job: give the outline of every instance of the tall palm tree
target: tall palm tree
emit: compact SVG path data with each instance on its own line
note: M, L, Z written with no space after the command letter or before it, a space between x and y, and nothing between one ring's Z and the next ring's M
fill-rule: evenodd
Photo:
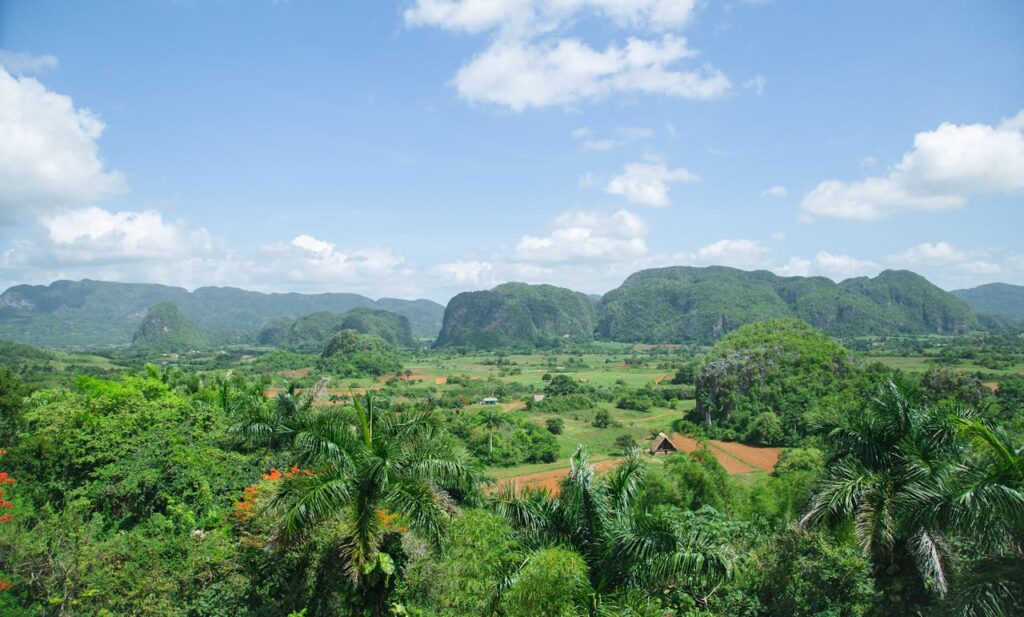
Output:
M378 409L371 393L354 399L352 407L340 409L299 406L278 423L258 427L257 436L271 430L270 443L281 443L299 465L312 470L280 484L270 507L280 515L280 534L282 541L297 541L312 534L324 524L338 531L339 550L345 573L353 586L366 592L368 586L380 585L382 571L385 586L394 566L393 556L383 550L382 543L391 528L390 520L396 515L401 523L439 546L445 536L446 520L458 510L451 491L467 494L475 490L481 478L477 469L442 436L440 415L430 410L397 412ZM374 612L385 615L387 589L376 589Z
M1024 611L1024 446L1015 443L1005 431L993 428L978 419L955 418L954 422L960 433L971 445L962 459L962 466L947 497L946 524L961 535L969 538L978 556L963 568L960 579L952 590L952 606L954 614L965 617L975 617L1020 614Z
M878 580L891 595L900 594L901 601L925 604L931 601L926 589L933 589L942 597L948 588L948 552L943 520L949 513L946 492L959 471L963 446L948 412L919 404L891 380L883 384L867 409L844 414L826 428L826 440L830 447L827 471L801 524L806 525L853 521L856 538L872 560ZM909 594L898 584L908 577L920 579L916 589ZM971 411L962 409L952 413L966 420L971 416Z
M713 585L732 576L732 560L727 550L705 534L684 527L668 511L638 512L632 506L644 483L646 465L641 459L639 450L633 448L622 464L602 478L596 477L585 450L580 446L570 460L570 472L563 481L558 495L553 497L543 491L518 491L509 485L499 488L493 506L514 527L524 532L524 540L538 549L551 544L571 547L587 560L593 586L599 597L635 588L647 588L675 582L686 583L696 587Z
M302 391L296 383L289 384L288 388L270 400L265 394L266 381L260 380L243 384L235 392L230 391L228 379L222 382L219 396L228 413L236 416L237 422L228 429L229 433L236 436L249 447L265 447L279 449L289 444L301 416L311 411L328 383L328 378L323 378L310 390Z

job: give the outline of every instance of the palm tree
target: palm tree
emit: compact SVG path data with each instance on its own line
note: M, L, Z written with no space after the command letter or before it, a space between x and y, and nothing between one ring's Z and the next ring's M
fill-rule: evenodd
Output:
M383 616L395 557L381 547L395 520L439 546L444 539L447 519L458 511L452 491L467 494L475 490L481 478L476 468L442 436L440 415L430 410L398 412L378 409L371 393L354 399L352 408L321 410L312 405L301 405L263 425L248 425L257 436L269 435L268 443L282 444L299 465L313 470L280 484L270 507L280 516L280 538L287 543L304 539L325 525L337 531L338 547L345 574L353 586L374 599L372 611Z
M505 423L501 415L491 410L485 410L481 412L480 416L482 424L487 428L488 434L488 456L493 452L493 431L498 428L499 428Z
M843 414L826 429L826 441L832 447L826 473L800 525L808 525L852 521L858 542L872 560L877 579L891 596L899 594L905 608L911 603L928 604L931 600L926 590L933 589L942 597L948 588L947 562L949 555L943 521L950 513L945 493L959 471L962 443L947 412L921 405L890 380L883 384L867 409ZM901 584L907 577L918 580L909 595ZM970 410L960 409L953 414L966 420L972 416Z
M583 556L589 567L592 585L599 596L678 582L697 587L709 586L732 577L733 568L730 554L706 534L683 527L672 513L664 509L648 512L637 512L632 506L644 483L646 464L641 460L639 449L632 449L622 464L602 478L596 477L585 450L580 446L570 460L570 472L563 482L556 498L543 491L516 491L515 486L500 487L493 506L514 527L524 532L524 540L535 548L553 545L569 546Z
M962 569L962 576L952 590L953 614L966 617L1020 614L1024 609L1024 447L1015 444L1006 432L990 427L978 419L956 418L954 422L960 433L973 447L966 451L955 483L948 494L948 508L944 508L947 526L971 540L979 555Z
M265 396L266 381L262 380L244 384L234 393L230 392L228 380L223 380L218 393L219 398L229 413L235 415L238 421L228 429L229 433L235 435L248 447L266 447L278 449L288 444L295 429L295 424L301 415L310 411L328 384L328 378L323 378L312 388L303 393L297 383L290 384L286 390L271 400Z

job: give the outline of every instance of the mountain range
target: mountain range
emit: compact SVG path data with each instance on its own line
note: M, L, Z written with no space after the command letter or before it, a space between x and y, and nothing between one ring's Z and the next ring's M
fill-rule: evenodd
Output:
M910 271L886 271L873 278L859 277L836 283L824 277L782 277L769 272L715 266L657 268L638 272L601 297L552 286L507 283L490 290L459 293L445 306L429 300L374 299L351 293L263 293L227 287L203 287L193 291L161 285L92 281L58 281L45 286L17 285L0 294L0 338L56 348L125 345L131 342L150 308L168 301L177 308L161 307L152 315L156 324L184 319L218 342L255 342L290 347L314 344L307 335L325 323L333 333L338 325L380 334L397 345L409 345L408 333L420 341L434 339L437 346L488 348L555 345L567 341L608 340L626 342L669 343L712 340L747 323L778 317L795 317L835 336L907 334L957 334L973 330L1019 331L1024 317L1024 287L997 283L948 293ZM150 323L144 341L154 332Z
M344 293L307 294L291 293L264 293L228 287L203 287L191 292L183 288L152 284L104 282L85 279L81 281L57 281L46 286L20 285L9 288L0 297L0 338L51 347L97 347L128 344L149 308L161 302L174 302L184 317L205 331L216 333L223 342L253 340L266 322L276 317L294 318L321 311L343 313L358 307L385 310L408 318L414 337L432 340L440 329L444 311L444 306L429 300L372 299L358 294Z

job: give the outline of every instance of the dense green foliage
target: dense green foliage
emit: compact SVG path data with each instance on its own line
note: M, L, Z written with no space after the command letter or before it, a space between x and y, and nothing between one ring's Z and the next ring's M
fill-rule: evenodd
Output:
M258 335L259 342L298 351L321 350L334 334L346 329L376 336L396 347L414 347L415 343L409 321L406 317L387 311L359 307L341 314L322 311L302 316L294 320L279 317L268 321Z
M584 294L548 285L530 285L519 283L506 283L488 291L468 292L456 295L447 306L441 331L436 342L437 347L449 346L487 349L511 347L547 347L589 341L593 335L596 313L593 301Z
M268 294L227 287L203 287L191 292L181 288L160 285L83 281L57 281L47 286L18 285L0 294L0 338L53 347L96 347L127 344L148 308L165 300L176 303L184 315L200 327L217 334L221 340L254 340L257 332L270 319L277 316L294 317L320 311L341 313L357 307L385 309L408 318L415 337L434 338L440 328L444 307L428 300L381 299L377 301L355 294L337 293L317 294L277 293Z
M955 290L951 293L967 302L974 312L1001 317L1006 317L1018 320L1024 320L1024 286L1001 283L991 283L968 289Z
M113 615L421 617L561 615L576 617L895 617L905 615L1015 616L1024 610L1024 442L1024 377L956 368L961 356L1016 363L1013 339L979 337L870 342L868 350L920 345L931 354L909 371L869 364L806 324L787 318L731 331L712 349L607 346L604 353L463 356L457 351L409 351L400 356L381 338L346 330L331 340L327 357L276 350L264 356L222 349L207 354L233 363L197 369L159 353L130 355L134 368L113 379L81 374L71 383L58 373L27 387L22 366L72 361L69 354L12 346L0 365L0 615ZM722 444L701 437L727 436L800 445L784 450L773 472L730 475ZM631 447L672 426L697 436L694 452L652 457ZM397 377L328 380L333 370L374 373L384 358ZM517 486L517 477L555 472L554 491ZM701 412L683 419L694 404L692 381L713 407L710 428ZM706 367L731 359L728 371L711 374Z
M850 398L854 372L848 352L839 344L808 325L795 319L779 319L747 325L726 335L708 353L697 380L697 405L690 419L705 424L712 435L764 445L795 445L807 434L816 417L831 408L840 407Z
M833 335L848 336L895 333L957 333L978 326L966 303L933 285L919 275L905 271L885 271L873 279L863 278L850 279L837 284L823 277L780 277L766 271L750 272L714 265L706 268L676 267L647 270L633 274L618 288L609 292L601 300L597 336L609 340L635 342L664 343L714 339L745 324L780 317L796 317Z
M346 329L335 334L325 345L321 356L317 363L317 368L332 375L343 377L378 376L401 370L401 361L398 351L378 336L370 334L362 334L353 330Z
M151 306L132 337L132 346L146 348L150 350L170 352L200 349L209 346L209 341L204 333L186 317L180 313L176 304L170 300Z

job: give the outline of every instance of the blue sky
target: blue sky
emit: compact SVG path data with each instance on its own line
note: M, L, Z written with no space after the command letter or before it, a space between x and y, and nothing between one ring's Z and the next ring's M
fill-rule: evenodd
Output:
M891 268L913 268L947 289L999 280L1024 285L1024 3L1014 1L944 2L846 2L635 0L420 0L381 2L148 0L133 2L0 1L0 286L84 277L197 286L212 284L269 290L337 291L446 300L454 293L513 280L558 284L603 293L645 266L719 264L841 279Z

